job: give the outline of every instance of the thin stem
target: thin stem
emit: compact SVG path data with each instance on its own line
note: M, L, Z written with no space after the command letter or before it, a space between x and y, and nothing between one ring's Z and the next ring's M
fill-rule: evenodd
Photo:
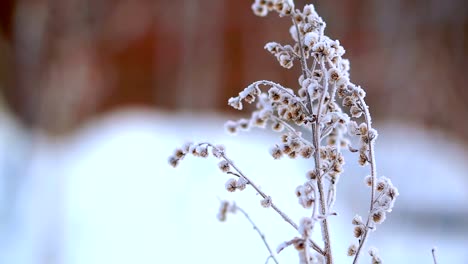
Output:
M319 194L320 207L322 215L327 215L326 208L325 193L322 180L322 175L320 175L321 168L320 151L320 132L321 110L325 95L327 91L328 85L328 79L326 75L325 66L323 60L320 63L323 73L324 82L323 85L323 92L320 99L317 111L317 118L315 124L313 128L314 132L314 143L316 150L314 154L314 158L316 167L317 175L317 183ZM325 218L321 221L322 233L322 237L324 241L327 261L328 264L332 264L333 262L330 241L329 228L327 218Z
M270 254L269 258L273 259L273 261L277 264L279 264L278 260L275 258L274 254L266 240L265 236L260 230L257 226L249 216L243 209L236 205L235 204L236 209L240 211L246 218L251 224L253 226L254 230L256 230L266 247ZM267 261L268 263L268 258Z
M367 221L365 230L359 245L354 259L353 264L357 263L360 253L366 241L369 232L370 226L369 227L371 217L371 213L374 207L375 187L377 175L377 171L375 158L374 147L374 139L371 138L370 131L372 122L368 107L362 97L359 97L359 101L361 105L364 112L364 116L367 126L367 135L370 140L369 147L369 157L368 157L371 169L371 196L369 213Z
M434 264L435 264L439 263L437 262L436 253L435 255L436 248L434 248L436 247L432 248L432 255Z
M319 172L320 172L320 165L319 152L320 148L319 141L320 137L319 132L319 128L320 110L326 89L326 86L324 86L324 91L321 100L320 99L317 115L316 123L313 128L314 132L314 137L313 135L316 150L314 154L316 167L318 173L317 182L318 187L319 191L319 196L321 211L322 215L326 215L325 200L323 186ZM325 246L325 255L328 264L332 264L333 262L330 243L330 238L328 228L328 222L326 218L321 222L322 230L322 234ZM300 59L304 78L309 77L307 73L308 69L306 59L302 45L302 41L301 36L298 26L293 16L292 20L295 26L297 32L299 49L300 49L301 57ZM310 113L313 113L313 109L312 102L309 94L310 106ZM324 66L322 61L322 68L325 76Z
M297 42L299 46L300 52L300 56L301 66L304 79L305 78L309 78L308 72L307 63L303 47L302 42L302 38L300 33L299 28L296 21L295 20L294 15L297 13L293 12L292 20L294 25L296 29L298 40Z

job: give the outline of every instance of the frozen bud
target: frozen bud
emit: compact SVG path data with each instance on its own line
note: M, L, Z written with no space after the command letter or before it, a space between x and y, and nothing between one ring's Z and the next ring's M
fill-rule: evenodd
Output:
M242 177L241 177L237 180L236 184L236 188L242 191L243 190L245 189L248 182L246 178Z
M244 98L245 101L250 104L251 102L252 104L255 100L255 95L252 93L248 93L250 94L247 94Z
M224 153L224 146L220 145L216 146L212 148L212 152L213 156L217 158L221 158Z
M329 80L332 83L336 83L341 77L341 73L337 70L339 69L334 68L330 68L328 72Z
M297 157L298 153L296 151L292 151L288 153L289 158L294 159Z
M176 168L179 162L179 159L173 156L170 156L168 159L168 163L173 167L175 168L175 166Z
M263 128L266 126L266 119L264 119L259 115L255 115L252 120L253 124L254 125L258 127Z
M371 187L372 185L372 176L368 175L365 177L365 182L367 186Z
M281 45L275 42L270 42L266 44L264 48L271 53L275 55L277 53L281 50Z
M278 159L282 157L283 153L283 152L279 146L278 145L274 146L274 147L270 149L270 153L274 159Z
M386 213L384 212L385 211L379 210L373 213L372 214L372 221L378 224L382 223L384 221L386 217Z
M309 32L305 34L304 39L304 45L309 47L309 48L313 47L314 44L318 42L319 37L317 33L313 32Z
M249 120L245 119L240 119L238 122L238 127L239 125L240 129L244 130L248 130L249 128Z
M300 88L298 91L298 93L299 97L304 98L306 98L308 94L307 91L307 89L305 88Z
M351 115L356 118L359 118L362 114L362 112L360 108L355 105L353 105L352 107L351 105L350 111Z
M367 125L366 123L361 123L359 126L359 131L361 135L367 134L368 130Z
M183 151L186 152L190 152L190 148L193 144L192 142L188 142L184 144L182 148Z
M355 244L351 244L348 248L347 255L350 256L354 256L357 252L357 246Z
M269 99L274 102L276 102L280 101L281 97L281 95L279 89L278 89L274 87L272 88L270 88L268 92Z
M219 162L218 165L218 166L222 172L229 172L230 168L230 167L229 163L225 160L223 160Z
M293 151L293 150L289 144L284 144L283 143L282 148L283 153L288 154Z
M200 157L201 157L205 158L209 156L208 147L205 145L199 145L196 150Z
M284 125L283 124L279 122L275 122L274 124L273 122L272 129L275 131L279 132L283 131L284 127Z
M347 124L347 130L348 130L350 135L355 135L359 132L359 128L356 122L354 121L349 121Z
M300 185L296 187L295 193L298 198L301 197L304 192L304 189L303 185Z
M293 60L289 54L287 53L280 53L278 57L278 60L281 66L288 69L292 68L293 64Z
M371 247L368 252L371 257L379 256L378 255L378 251L375 247Z
M317 71L316 69L313 73L313 76L316 81L320 81L323 75L323 72L322 71L317 69Z
M243 108L243 106L240 98L238 97L233 97L228 100L228 105L238 110L242 110Z
M287 143L289 141L289 137L288 134L282 134L281 136L281 140L283 143Z
M304 239L296 238L292 240L292 242L294 246L297 251L303 251L305 249L306 245L306 241ZM305 263L307 263L306 261Z
M309 171L308 171L306 175L307 179L312 180L318 179L317 178L317 174L316 170L311 170Z
M314 225L314 221L310 218L309 217L305 217L303 218L302 218L299 224L298 232L300 233L303 238L307 238L311 236L312 230Z
M228 211L229 206L229 202L225 201L222 201L220 206L219 211L217 215L217 217L219 221L224 222L226 220L226 216Z
M354 217L352 221L352 224L355 225L362 225L363 223L361 216L358 215L354 216Z
M298 33L295 26L293 25L292 25L289 30L291 37L294 41L298 42ZM298 17L296 14L295 18L295 20L297 16Z
M268 14L268 10L266 6L265 5L261 5L256 2L255 2L251 7L255 15L262 17L266 16Z
M290 144L291 148L295 150L299 149L302 145L302 142L299 140L300 139L295 137L290 139Z
M226 122L224 126L227 132L231 133L232 134L236 134L238 130L238 126L237 122L230 120Z
M362 225L358 225L354 227L354 236L357 238L361 237L363 235L364 231L364 229Z
M359 156L358 163L362 166L366 165L368 159L367 158L366 154L361 152Z
M342 104L344 105L342 106L349 107L350 107L354 105L355 103L355 102L354 98L350 96L346 96L343 100Z
M225 186L226 190L230 192L234 192L235 191L237 187L236 186L237 184L235 179L234 178L230 178L230 180L229 178L225 184Z
M307 159L311 157L314 152L314 150L312 146L308 145L305 146L300 149L300 154L302 157Z
M270 196L269 196L265 197L265 198L261 200L261 205L266 208L270 207L272 204L272 200Z
M387 194L387 195L393 200L399 195L398 190L396 187L392 186L392 187L388 189Z
M372 259L372 264L382 264L382 261L380 257L378 256L374 257Z
M376 139L378 135L377 130L374 129L374 128L370 128L368 132L369 138L371 141Z
M387 188L388 184L388 183L385 177L380 178L377 182L376 187L376 191L381 192L385 190Z
M179 159L185 156L185 154L184 150L180 149L176 149L174 155L175 157Z

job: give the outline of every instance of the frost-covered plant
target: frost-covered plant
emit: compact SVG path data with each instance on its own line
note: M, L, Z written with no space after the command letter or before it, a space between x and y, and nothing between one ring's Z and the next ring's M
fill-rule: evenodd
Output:
M264 48L275 56L281 66L290 70L296 62L301 67L302 73L298 79L298 89L288 88L272 81L263 80L254 82L236 96L229 99L227 104L241 111L245 102L250 104L255 103L256 109L248 119L226 122L225 127L228 132L246 131L253 127L265 128L268 124L272 130L281 133L281 140L271 147L270 154L275 160L284 157L310 159L313 167L306 175L305 183L297 187L295 191L299 204L310 212L297 224L274 204L272 197L262 191L247 175L242 172L226 154L224 147L208 143L188 144L177 150L169 159L170 164L175 167L188 153L198 157L207 157L210 153L219 160L218 166L221 171L232 176L225 184L225 189L230 192L241 191L250 185L262 198L260 203L263 207L272 208L288 223L298 231L298 236L284 242L278 248L277 253L293 244L299 254L299 263L333 263L333 258L328 217L335 215L334 206L339 179L343 171L344 159L342 151L349 151L358 153L357 160L360 166L370 166L370 175L365 177L364 183L370 187L370 202L368 215L364 219L357 214L352 220L356 242L349 246L347 254L353 258L353 263L357 263L369 233L385 220L387 213L391 212L398 192L389 179L378 175L374 150L377 132L373 127L368 107L365 101L365 91L349 79L350 62L342 57L346 52L338 40L333 40L324 34L326 24L317 13L313 5L306 5L302 10L296 9L292 0L255 0L252 9L257 16L265 16L274 10L281 17L288 17L293 21L289 31L294 44L267 43ZM313 240L311 235L316 225L320 224L323 246ZM376 249L371 249L369 253L373 263L382 263ZM351 146L351 137L359 137L359 146ZM229 205L225 204L221 208L227 209Z

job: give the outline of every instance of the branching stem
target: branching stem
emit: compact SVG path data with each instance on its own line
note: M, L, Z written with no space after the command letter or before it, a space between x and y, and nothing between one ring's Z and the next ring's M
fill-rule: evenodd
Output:
M360 242L354 259L353 264L357 263L360 253L367 239L370 228L369 223L370 225L371 215L374 207L375 185L376 185L377 171L374 150L374 143L375 139L371 139L370 133L372 122L368 107L362 97L359 97L359 101L364 112L364 116L367 126L367 135L370 140L369 145L369 157L368 157L371 169L371 195L369 213L364 233Z
M245 217L251 224L253 226L254 230L256 230L266 247L270 254L268 258L271 258L277 264L279 264L278 260L275 258L274 254L266 240L265 236L260 230L250 217L243 209L236 205L235 204L236 209L242 213Z

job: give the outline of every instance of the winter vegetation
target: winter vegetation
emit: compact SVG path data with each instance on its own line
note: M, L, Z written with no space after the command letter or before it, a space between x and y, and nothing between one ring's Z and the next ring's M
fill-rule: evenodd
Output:
M225 221L228 213L240 212L248 219L260 236L268 250L267 261L279 262L276 256L291 246L298 252L298 260L300 264L321 263L333 264L336 254L348 254L351 263L358 263L361 255L367 252L374 263L383 263L377 249L366 244L369 234L377 230L377 226L383 223L390 212L399 193L390 179L382 175L377 169L377 161L375 157L375 143L378 136L377 130L373 126L370 111L365 99L366 94L364 89L350 80L350 62L344 58L345 50L338 40L334 40L325 35L326 24L316 11L313 5L306 5L301 9L296 8L292 0L255 0L251 8L255 14L262 17L275 12L281 17L290 19L292 23L289 31L293 44L267 43L264 48L273 55L282 67L289 69L295 66L300 67L302 73L298 78L298 84L291 88L273 81L262 80L253 82L237 95L228 100L228 104L238 110L243 110L245 102L256 106L249 118L227 121L225 127L228 132L234 134L256 128L269 128L279 133L279 140L273 143L269 151L273 161L284 158L309 160L310 169L304 172L304 182L294 190L284 190L296 195L298 203L304 210L304 215L297 224L282 208L275 203L275 198L266 193L255 180L254 174L248 174L239 168L223 146L208 142L188 143L176 149L173 155L169 157L169 162L174 168L188 155L204 158L212 156L218 160L219 170L228 176L224 188L229 192L240 192L247 188L253 188L260 198L260 207L271 208L289 225L297 231L296 237L286 237L273 253L264 235L244 210L231 201L221 201L218 217L219 221ZM330 217L340 217L334 206L339 188L339 180L342 175L346 177L353 177L362 182L363 189L368 188L369 196L368 212L358 212L351 220L354 229L349 231L355 238L355 242L349 245L347 252L336 252L332 247ZM358 178L354 175L346 175L344 152L354 153L354 160L348 163L368 167L369 173ZM270 180L284 181L286 176L278 175ZM313 235L316 231L321 233L321 239L317 240Z

